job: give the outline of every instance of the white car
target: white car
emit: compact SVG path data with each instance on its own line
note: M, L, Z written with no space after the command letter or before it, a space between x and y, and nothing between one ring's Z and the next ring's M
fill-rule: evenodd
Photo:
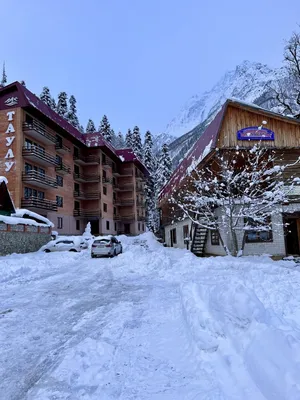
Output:
M109 236L104 236L96 238L95 239L92 244L91 249L91 258L106 256L112 257L116 256L121 253L122 253L122 246L121 242L116 239L117 238L112 235L107 235Z
M76 238L61 237L59 238L51 241L42 247L41 250L47 253L49 252L62 251L80 252L81 250L89 248L88 247L88 243L85 241L80 237Z

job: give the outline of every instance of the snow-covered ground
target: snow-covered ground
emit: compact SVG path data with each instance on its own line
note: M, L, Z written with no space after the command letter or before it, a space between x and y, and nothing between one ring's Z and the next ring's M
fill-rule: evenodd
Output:
M295 400L300 398L300 269L291 261L272 262L268 257L247 257L240 259L225 257L199 259L184 250L165 248L154 241L149 233L140 237L147 240L148 248L132 244L133 240L122 236L124 253L113 259L91 259L88 250L81 253L37 253L0 257L0 399L95 400L219 400L223 399L252 400Z

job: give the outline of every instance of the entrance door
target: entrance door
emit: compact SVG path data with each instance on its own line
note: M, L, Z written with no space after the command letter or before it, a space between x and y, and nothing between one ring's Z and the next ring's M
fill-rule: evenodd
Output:
M130 234L130 224L125 223L124 226L124 233L126 234Z
M288 225L286 231L286 244L287 254L294 255L300 255L299 240L300 224L300 220L295 218L290 218L292 219L287 219L286 222Z
M94 235L99 235L99 220L93 220L88 222L92 223L91 224L91 234Z

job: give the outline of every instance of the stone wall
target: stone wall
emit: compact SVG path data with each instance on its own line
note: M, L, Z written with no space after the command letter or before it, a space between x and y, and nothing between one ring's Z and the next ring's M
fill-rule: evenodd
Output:
M51 229L46 227L41 227L26 225L16 224L18 225L8 225L0 222L0 254L1 256L13 253L22 253L33 252L39 250L40 248L51 240Z

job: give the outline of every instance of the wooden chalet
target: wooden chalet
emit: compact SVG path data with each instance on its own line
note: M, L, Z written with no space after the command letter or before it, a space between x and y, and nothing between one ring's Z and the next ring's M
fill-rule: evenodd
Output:
M184 191L193 169L200 169L205 166L213 164L217 149L227 156L238 148L245 153L256 144L261 143L267 148L271 149L280 155L278 163L289 164L295 161L300 155L300 121L296 119L287 117L274 113L253 105L234 100L227 100L219 112L193 147L189 154L179 165L174 172L169 181L162 190L160 195L159 204L161 211L161 221L165 236L165 242L170 246L183 248L187 246L187 235L191 238L189 249L199 256L208 255L225 255L224 250L214 233L193 225L189 219L181 220L183 215L179 212L174 219L174 204L170 203L171 195L179 191ZM296 191L288 204L282 205L282 212L272 220L272 225L280 228L274 229L268 240L257 240L247 244L245 248L245 254L259 254L266 253L276 256L282 256L300 253L300 191ZM288 174L300 177L300 166L298 164L288 170ZM230 239L228 236L226 246L231 247ZM288 229L283 228L288 222Z

